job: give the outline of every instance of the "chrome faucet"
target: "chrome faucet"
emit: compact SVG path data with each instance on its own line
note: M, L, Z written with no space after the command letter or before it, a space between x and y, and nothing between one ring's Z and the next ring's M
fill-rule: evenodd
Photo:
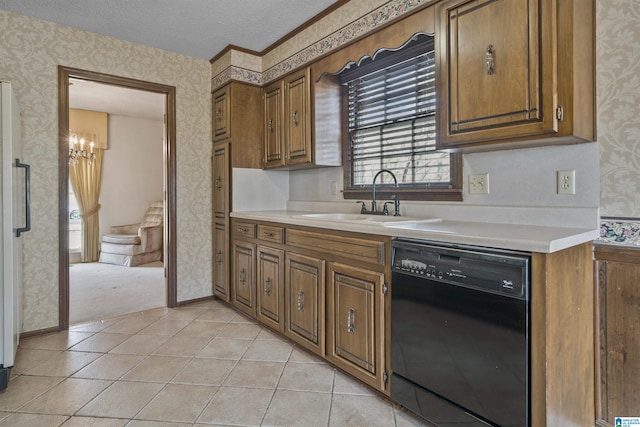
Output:
M360 214L390 215L386 204L394 203L394 216L401 216L400 211L400 202L399 198L395 195L390 196L394 202L385 202L383 206L383 211L379 213L377 208L376 193L376 181L379 175L385 172L391 175L394 181L396 189L398 186L397 180L395 176L391 171L386 169L382 169L376 173L373 179L372 188L372 200L371 211L367 211L365 201L357 201L356 203L362 204Z
M394 181L396 187L398 186L396 178L394 174L389 170L385 169L381 169L381 170L377 172L373 179L372 190L372 206L371 211L373 212L377 212L376 191L376 181L379 175L386 172L386 173L390 174Z
M376 190L376 181L379 175L383 173L387 173L391 175L395 184L396 188L398 187L397 179L393 173L389 170L385 169L381 169L381 170L377 172L373 179L372 188L372 204L371 213L377 213ZM395 211L394 216L400 216L399 209L399 199L395 195L391 197L394 199ZM385 203L383 211L383 215L384 214L388 215L388 211Z

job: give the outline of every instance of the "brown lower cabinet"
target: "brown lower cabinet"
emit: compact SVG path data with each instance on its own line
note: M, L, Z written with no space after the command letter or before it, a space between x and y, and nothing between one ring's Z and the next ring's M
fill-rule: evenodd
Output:
M284 303L283 299L284 295L282 287L284 283L284 251L280 249L259 245L257 246L256 285L256 297L257 295L256 318L260 321L281 332L283 331Z
M302 255L294 253L286 253L285 278L285 308L286 312L285 329L285 334L296 342L324 357L324 301L325 261L316 257Z
M235 240L233 244L233 260L232 303L239 309L249 315L255 316L256 301L254 276L255 272L254 264L255 244L248 242Z
M255 318L263 324L283 334L298 345L326 359L350 374L387 395L388 355L386 351L387 319L386 289L390 276L389 262L390 237L365 236L358 234L320 231L272 224L232 219L231 303L241 311Z
M242 311L382 393L389 396L390 295L393 290L390 285L391 271L390 237L242 220L232 218L231 303ZM628 261L612 260L601 261L600 279L606 278L607 294L600 293L600 382L594 391L594 334L593 245L589 242L553 253L533 253L531 272L531 427L594 425L598 416L600 425L607 426L606 417L624 415L639 407L634 383L626 380L639 376L638 363L640 355L637 330L640 326L639 302L640 262L635 257L635 266L628 266ZM600 402L599 409L594 408L596 394Z
M227 260L228 254L229 240L227 230L227 222L223 219L218 221L217 218L214 222L213 239L214 258L213 279L213 291L216 296L228 302L229 300L228 258Z
M615 417L640 416L640 391L638 387L640 375L640 249L634 248L599 245L595 247L597 295L597 323L596 356L597 360L596 379L596 417L598 426L613 427Z
M386 369L382 366L384 346L384 316L377 313L384 313L384 303L386 286L384 273L354 267L340 263L331 263L329 267L330 276L327 300L328 304L327 313L327 358L336 365L348 371L356 371L361 379L376 388L383 390L387 379L385 375L378 375Z

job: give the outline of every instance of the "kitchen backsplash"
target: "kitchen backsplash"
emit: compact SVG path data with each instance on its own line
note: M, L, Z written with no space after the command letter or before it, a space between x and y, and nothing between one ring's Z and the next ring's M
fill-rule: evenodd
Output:
M464 155L464 193L462 202L425 202L401 201L401 211L404 216L440 217L452 220L490 222L500 222L512 224L565 226L584 228L598 228L599 192L598 167L599 145L595 143L577 145L468 154ZM287 209L329 212L359 212L355 200L344 200L340 191L332 195L332 181L336 182L339 191L343 185L343 170L341 166L293 171L264 171L248 169L233 169L234 190L232 210L270 210ZM576 169L576 195L556 195L556 171L566 169ZM490 195L468 195L466 178L468 174L489 172Z
M463 171L464 175L463 202L402 202L403 213L421 216L442 216L450 219L529 224L598 228L599 187L599 143L587 143L576 145L509 150L483 153L465 154ZM324 168L290 172L290 183L289 206L300 206L304 202L312 202L315 209L319 209L323 203L339 203L345 208L351 210L351 205L355 206L355 201L344 201L341 194L333 195L331 191L331 182L335 180L342 189L342 168ZM576 170L576 195L558 195L556 191L557 185L557 170ZM489 173L490 195L468 195L467 180L468 174Z

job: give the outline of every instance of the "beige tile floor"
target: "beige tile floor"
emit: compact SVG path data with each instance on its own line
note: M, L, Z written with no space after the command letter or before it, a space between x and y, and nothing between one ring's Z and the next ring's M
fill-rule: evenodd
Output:
M423 426L422 422L329 365L218 301L211 301L175 309L162 308L97 322L73 326L67 331L24 339L20 344L9 387L0 397L0 426L132 426L198 426L209 425L244 426Z

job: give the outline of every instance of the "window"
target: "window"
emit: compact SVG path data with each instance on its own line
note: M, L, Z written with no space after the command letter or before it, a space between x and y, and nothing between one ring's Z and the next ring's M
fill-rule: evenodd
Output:
M348 161L345 170L345 198L365 197L370 192L374 176L381 169L390 170L396 177L399 188L386 189L387 195L398 194L402 199L433 200L460 200L459 169L459 155L436 151L436 97L433 37L420 34L400 50L381 52L375 59L364 62L354 69L347 69L340 74L347 102L346 117L348 139L345 144L345 157ZM393 180L389 174L381 174L376 184L392 184Z

